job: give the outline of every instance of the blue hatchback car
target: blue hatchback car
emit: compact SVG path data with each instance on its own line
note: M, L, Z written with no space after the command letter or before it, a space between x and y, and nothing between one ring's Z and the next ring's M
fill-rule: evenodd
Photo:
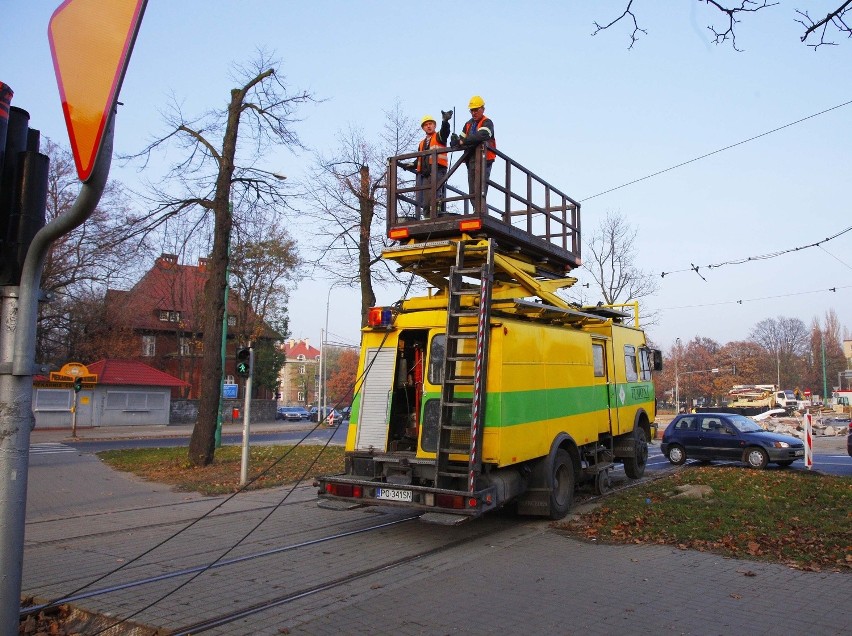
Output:
M741 461L753 468L764 468L769 462L781 466L789 466L796 460L804 458L804 443L797 438L764 430L753 420L742 415L726 413L680 414L666 427L661 444L661 450L671 463L677 465L683 464L687 459Z

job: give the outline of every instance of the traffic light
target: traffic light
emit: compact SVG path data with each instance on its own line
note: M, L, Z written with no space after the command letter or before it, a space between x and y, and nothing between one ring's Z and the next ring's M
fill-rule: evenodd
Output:
M75 392L75 393L79 393L81 391L82 387L82 378L79 377L74 379L73 388Z
M250 358L251 360L251 352L249 348L244 348L237 351L236 362L236 371L239 376L245 378L249 377L251 369Z

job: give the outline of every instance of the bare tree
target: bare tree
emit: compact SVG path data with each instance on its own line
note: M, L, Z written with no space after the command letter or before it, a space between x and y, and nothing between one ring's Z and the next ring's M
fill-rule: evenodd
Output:
M749 335L749 339L763 347L770 355L764 368L764 373L769 376L764 382L776 381L785 386L796 383L803 373L803 361L808 349L809 335L808 329L801 319L780 316L776 319L768 318L761 321L754 326Z
M281 145L291 148L302 147L294 129L296 107L313 99L308 92L290 92L283 78L276 74L277 62L261 52L253 63L235 68L234 80L239 86L230 90L230 99L226 110L209 112L193 120L186 118L176 104L166 118L168 131L135 156L146 158L173 143L185 151L185 159L173 166L166 176L166 188L152 184L152 212L136 226L139 233L150 232L171 217L181 214L196 214L197 226L203 226L213 215L213 238L204 293L206 311L203 328L203 350L199 415L190 441L189 460L193 465L207 465L213 460L216 424L220 401L219 388L223 371L221 358L222 322L226 310L224 300L231 234L235 215L251 215L270 210L283 210L286 206L283 182L272 173L257 167L257 163L271 147Z
M374 284L384 284L398 280L395 273L381 259L381 252L388 244L384 228L386 219L387 157L412 150L418 133L415 123L405 116L398 103L386 115L384 129L371 142L362 130L352 126L338 134L338 148L329 155L318 154L311 177L306 186L311 208L309 215L316 219L318 251L311 263L330 273L332 277L348 285L360 287L362 325L366 325L367 310L375 304ZM357 261L357 270L351 266Z
M796 21L804 27L800 40L808 46L815 49L823 45L836 45L830 38L830 33L845 34L847 38L852 36L852 26L847 21L846 14L852 4L852 0L845 0L820 19L815 19L810 16L808 10L795 9ZM715 44L723 44L729 42L734 50L741 51L736 42L736 28L744 16L777 6L782 3L763 0L742 0L738 2L723 2L715 0L696 0L700 3L710 6L721 14L721 24L712 24L707 27L711 33ZM595 29L592 36L622 21L632 24L629 49L633 48L641 34L647 35L648 31L640 27L633 9L634 0L628 0L624 12L606 24L594 23Z
M638 268L636 264L636 252L635 243L637 232L620 213L608 212L601 221L589 240L587 252L591 256L585 260L582 267L589 272L600 290L606 304L624 303L642 299L655 293L657 289L656 278L651 274Z
M128 282L137 272L130 264L144 260L139 257L150 253L145 242L128 240L129 228L134 221L130 207L122 185L111 179L94 213L87 222L53 243L46 257L41 288L49 294L51 301L40 305L37 338L37 360L58 363L67 359L69 355L83 355L73 349L75 341L81 333L81 326L87 325L87 311L94 308L98 298L102 299L107 287ZM48 177L46 220L48 222L66 213L73 205L80 187L71 153L65 148L47 139L44 152L50 157Z

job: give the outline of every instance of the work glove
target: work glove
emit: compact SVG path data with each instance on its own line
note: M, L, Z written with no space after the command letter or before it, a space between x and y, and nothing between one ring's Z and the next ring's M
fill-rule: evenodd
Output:
M405 170L411 172L415 172L416 170L416 163L412 162L408 163L404 162L399 162L399 166Z
M451 147L456 147L460 145L460 142L458 134L454 133L451 136Z
M442 120L445 121L449 121L451 118L453 114L453 109L446 111L441 111L442 115Z

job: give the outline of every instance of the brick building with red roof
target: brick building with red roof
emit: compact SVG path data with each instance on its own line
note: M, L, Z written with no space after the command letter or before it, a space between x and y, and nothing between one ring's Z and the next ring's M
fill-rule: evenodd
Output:
M110 326L135 341L126 350L139 352L131 358L184 381L185 385L174 388L173 397L197 399L200 394L204 308L204 288L207 278L207 259L200 258L197 266L179 264L177 255L163 253L155 262L152 268L128 291L108 289L106 296L106 315ZM240 332L254 333L252 340L278 340L281 336L260 320L248 305L231 290L228 295L228 328L224 374L226 384L236 383L235 360L236 347L248 339L237 337ZM260 393L257 398L273 398L271 394Z

